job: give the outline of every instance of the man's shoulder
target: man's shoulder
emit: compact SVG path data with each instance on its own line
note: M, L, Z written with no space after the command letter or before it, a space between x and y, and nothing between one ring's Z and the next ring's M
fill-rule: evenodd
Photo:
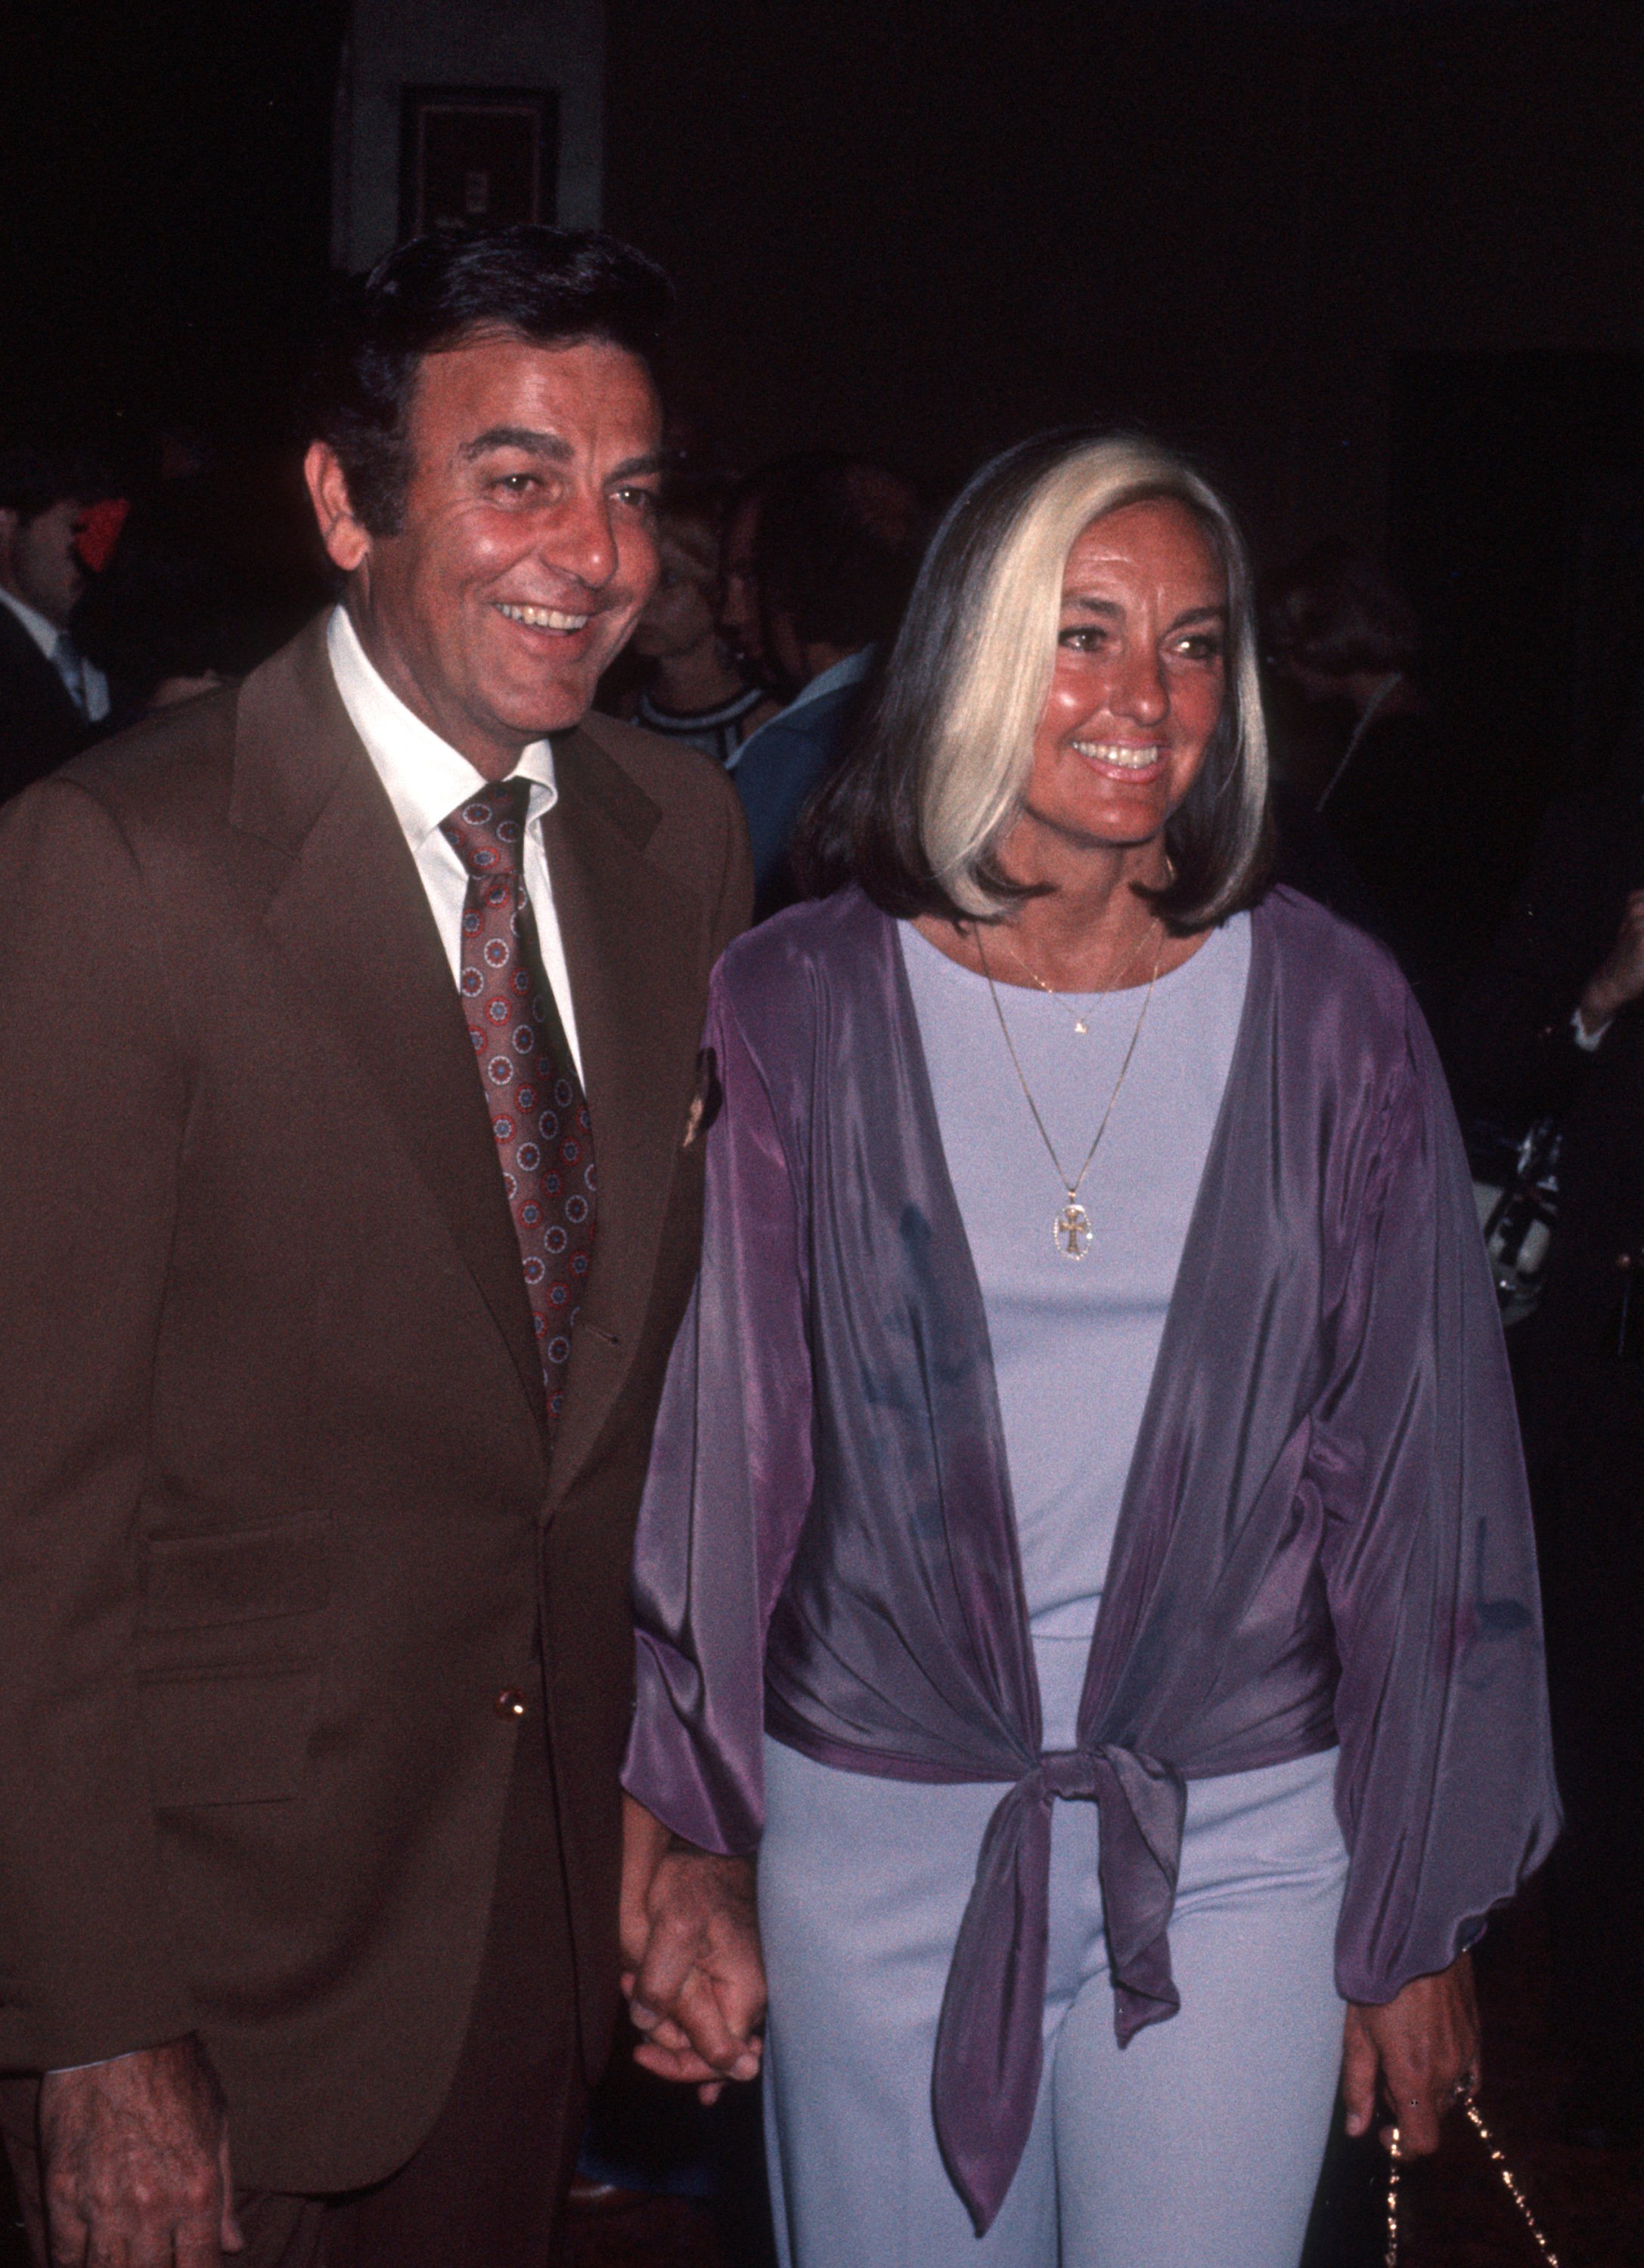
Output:
M72 758L32 793L76 789L107 812L129 835L140 836L154 830L194 832L225 823L232 781L237 714L237 690L225 688L148 717Z
M716 865L723 860L727 831L741 828L741 808L734 788L720 765L701 751L598 712L588 712L557 761L582 764L581 779L633 831L643 835L651 855L693 866L704 857Z
M734 802L734 792L722 765L697 747L599 711L589 711L577 729L664 808L700 806L704 809L723 810Z

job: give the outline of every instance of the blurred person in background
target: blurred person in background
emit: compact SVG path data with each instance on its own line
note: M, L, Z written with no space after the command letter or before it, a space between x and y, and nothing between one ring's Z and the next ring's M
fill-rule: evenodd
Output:
M749 681L768 683L758 594L756 545L760 514L768 475L758 471L737 482L726 502L723 523L718 618L720 632L731 658Z
M1451 941L1456 902L1450 794L1431 710L1413 674L1420 646L1415 610L1375 560L1348 543L1319 543L1268 587L1263 613L1273 723L1280 874L1388 941L1419 993L1428 994Z
M1644 2139L1644 699L1603 788L1551 806L1515 903L1493 946L1458 996L1449 1041L1451 1066L1465 1101L1519 1127L1549 1114L1562 1119L1557 1216L1539 1306L1511 1335L1544 1575L1553 1738L1567 1827L1548 1871L1558 2036L1577 2067L1559 2112L1566 2139L1592 2147L1626 2147Z
M637 623L630 651L647 666L638 692L622 704L622 713L653 733L701 749L723 764L731 763L752 733L776 713L780 704L763 687L747 677L733 657L715 615L722 581L723 487L711 482L682 476L671 482L664 492L658 525L660 568L658 586Z
M763 468L733 518L726 582L728 616L745 648L752 643L766 681L780 688L788 704L749 739L734 762L734 776L748 821L755 865L756 918L776 910L794 895L787 868L788 850L800 810L844 744L876 652L896 630L918 563L918 504L912 485L892 471L821 449L796 455ZM738 567L751 517L751 576Z
M84 652L70 630L71 618L89 579L76 540L88 507L114 492L107 473L84 452L23 445L0 448L0 801L89 745L108 724L113 699L107 676Z
M238 468L222 478L204 470L168 477L133 502L103 566L77 605L75 634L88 656L122 687L132 718L218 688L258 666L292 636L325 595L318 578L294 576L261 559L258 545L266 529L246 527L243 479Z

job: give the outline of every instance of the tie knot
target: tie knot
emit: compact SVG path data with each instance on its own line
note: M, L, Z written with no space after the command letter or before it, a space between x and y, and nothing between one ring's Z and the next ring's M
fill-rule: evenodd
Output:
M528 784L523 778L514 777L485 788L440 822L440 830L456 850L471 879L512 876L520 872Z

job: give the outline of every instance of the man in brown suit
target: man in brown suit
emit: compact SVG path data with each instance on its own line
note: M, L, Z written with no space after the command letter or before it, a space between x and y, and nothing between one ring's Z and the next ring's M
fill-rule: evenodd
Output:
M518 228L403 247L369 278L308 456L309 484L344 601L244 682L88 753L7 807L0 831L0 2051L7 2136L38 2254L74 2268L200 2268L232 2252L259 2268L545 2268L589 2078L607 2057L616 1997L617 1773L630 1712L630 1539L662 1370L696 1263L704 1082L697 1049L709 967L747 913L748 853L734 795L713 765L586 711L654 581L659 421L647 356L669 294L650 263L607 239Z

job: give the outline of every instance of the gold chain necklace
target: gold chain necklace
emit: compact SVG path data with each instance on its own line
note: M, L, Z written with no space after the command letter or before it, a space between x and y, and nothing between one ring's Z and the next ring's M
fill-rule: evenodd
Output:
M1089 1029L1087 1016L1071 1007L1065 997L1045 981L1020 952L1009 937L1001 932L999 941L1034 984L1072 1018L1074 1035L1087 1036ZM1136 945L1117 972L1114 983L1103 990L1121 989L1146 940L1148 930L1145 928Z
M1056 1151L1024 1074L1009 1030L988 959L983 931L978 927L976 932L977 948L1002 1035L1031 1115L1057 1175L1066 1194L1066 1203L1052 1220L1052 1236L1058 1251L1073 1261L1083 1261L1095 1238L1087 1212L1079 1200L1079 1192L1097 1152L1139 1040L1161 963L1166 933L1161 923L1154 966L1134 1029L1096 1131L1076 1177L1069 1179Z

